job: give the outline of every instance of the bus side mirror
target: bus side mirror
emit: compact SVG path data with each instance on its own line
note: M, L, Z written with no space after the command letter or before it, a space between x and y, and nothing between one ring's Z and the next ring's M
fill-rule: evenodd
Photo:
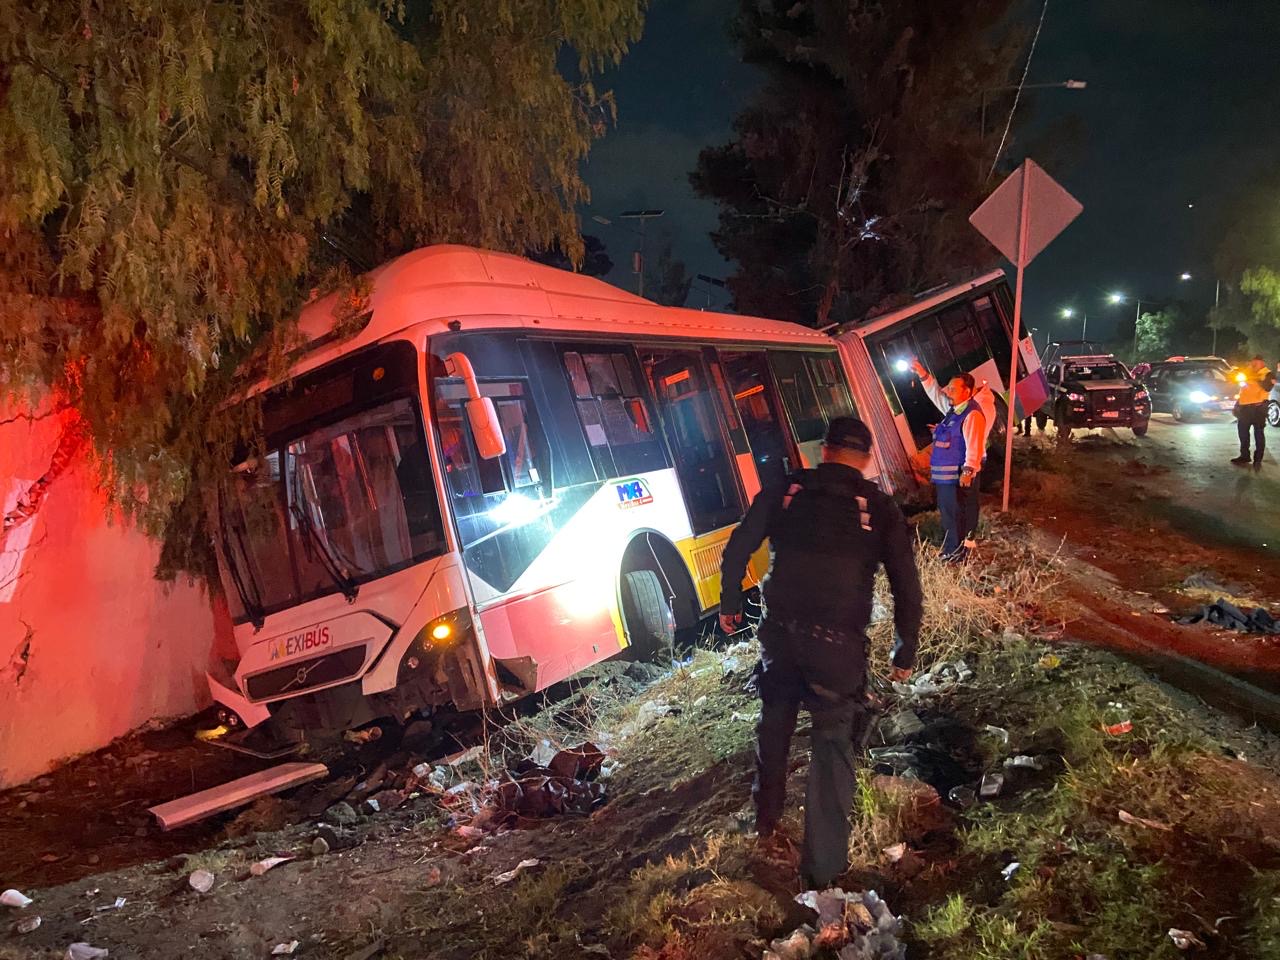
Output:
M476 444L477 452L482 459L491 460L502 456L506 451L505 441L494 403L491 397L478 397L466 401L465 407L472 434Z
M468 398L465 405L468 420L478 453L482 459L491 460L501 456L506 452L505 440L492 398L481 395L475 372L469 359L464 353L456 352L445 357L445 365L447 376L461 378L466 386Z

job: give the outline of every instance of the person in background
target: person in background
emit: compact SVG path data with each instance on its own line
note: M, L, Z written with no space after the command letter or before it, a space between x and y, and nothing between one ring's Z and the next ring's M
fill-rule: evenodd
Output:
M1240 455L1230 461L1233 465L1246 466L1250 464L1250 434L1252 430L1253 444L1252 463L1255 469L1260 469L1265 449L1266 414L1271 391L1275 385L1275 376L1266 366L1261 355L1256 355L1238 376L1240 388L1236 403L1237 428L1240 446Z
M728 634L742 627L742 584L750 557L768 538L771 564L763 585L765 616L759 631L762 667L757 683L763 707L757 729L757 764L753 791L759 836L768 841L775 833L784 812L789 750L801 704L809 710L812 722L812 753L807 786L801 871L807 888L824 889L848 868L849 816L856 788L855 731L867 721L865 704L868 657L866 629L871 619L875 573L883 564L893 596L895 635L890 678L900 682L910 678L922 619L922 591L907 523L893 499L862 475L871 461L872 436L866 424L849 416L830 421L822 449L822 464L792 476L786 483L760 491L726 545L721 566L720 626Z
M980 515L980 480L982 467L985 463L988 438L996 420L997 413L994 394L985 383L976 389L973 375L963 374L953 379L948 387L942 388L917 358L912 358L911 365L927 395L940 412L947 415L962 402L954 400L956 382L965 378L968 385L966 401L972 396L972 403L980 414L968 429L973 430L976 443L967 443L966 448L971 460L976 455L977 466L969 475L965 484L958 490L938 491L939 511L944 511L943 499L950 500L953 492L958 499L958 506L963 525L958 538L964 552L955 559L960 559L976 546L976 536ZM946 513L944 512L944 555L949 557L955 548L949 551L945 537L946 529ZM1025 426L1026 435L1030 434L1029 421Z

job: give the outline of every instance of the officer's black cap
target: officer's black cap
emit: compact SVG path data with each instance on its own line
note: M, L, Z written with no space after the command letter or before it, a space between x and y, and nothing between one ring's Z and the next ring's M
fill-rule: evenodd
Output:
M872 444L872 435L865 423L855 417L838 417L830 420L824 441L826 445L845 448L864 453L870 452Z

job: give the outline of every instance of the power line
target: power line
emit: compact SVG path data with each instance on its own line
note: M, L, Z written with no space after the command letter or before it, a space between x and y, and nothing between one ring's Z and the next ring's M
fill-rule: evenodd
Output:
M1000 143L994 157L987 179L990 179L995 170L1011 129L1012 122L1024 87L1025 86L1031 63L1047 10L1048 0L1044 0L1040 17L1032 41L1023 73L1018 85L1013 102Z

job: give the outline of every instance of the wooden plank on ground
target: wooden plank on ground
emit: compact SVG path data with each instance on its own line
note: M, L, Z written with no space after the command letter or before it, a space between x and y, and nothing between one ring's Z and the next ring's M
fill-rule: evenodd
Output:
M149 808L164 830L170 830L249 803L258 798L276 793L327 776L328 768L320 763L291 762L261 771L236 780Z

